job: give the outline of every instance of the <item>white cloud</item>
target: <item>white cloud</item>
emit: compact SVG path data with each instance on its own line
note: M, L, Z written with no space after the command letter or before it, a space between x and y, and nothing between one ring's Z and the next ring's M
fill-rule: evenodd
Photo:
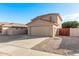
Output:
M64 21L73 21L74 20L79 21L79 13L77 13L73 14L65 15L62 17Z

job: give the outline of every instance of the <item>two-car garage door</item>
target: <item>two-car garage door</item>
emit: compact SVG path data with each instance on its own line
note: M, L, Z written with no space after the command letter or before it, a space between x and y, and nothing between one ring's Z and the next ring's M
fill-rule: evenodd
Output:
M40 26L38 27L31 27L31 35L36 35L45 36L49 36L50 34L50 28L46 26L44 27L45 26Z

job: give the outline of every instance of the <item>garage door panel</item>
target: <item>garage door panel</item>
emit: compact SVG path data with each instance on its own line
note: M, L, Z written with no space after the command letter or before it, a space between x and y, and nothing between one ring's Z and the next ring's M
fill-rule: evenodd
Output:
M49 27L31 27L31 35L49 35L50 34L50 30Z

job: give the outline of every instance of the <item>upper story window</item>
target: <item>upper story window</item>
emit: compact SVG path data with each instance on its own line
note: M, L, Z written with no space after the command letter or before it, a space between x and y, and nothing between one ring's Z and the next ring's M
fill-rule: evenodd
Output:
M54 16L51 16L51 21L54 23L56 23L56 19L57 21L56 16L52 15Z

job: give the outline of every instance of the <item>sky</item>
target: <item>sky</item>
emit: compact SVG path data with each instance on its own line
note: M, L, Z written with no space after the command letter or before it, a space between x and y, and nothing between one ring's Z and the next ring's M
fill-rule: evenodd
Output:
M34 18L38 16L50 13L59 13L60 14L63 21L61 22L69 21L73 21L74 20L79 21L79 4L75 3L77 4L69 3L71 4L65 3L0 3L0 22L9 22L20 23L25 24L29 22Z

